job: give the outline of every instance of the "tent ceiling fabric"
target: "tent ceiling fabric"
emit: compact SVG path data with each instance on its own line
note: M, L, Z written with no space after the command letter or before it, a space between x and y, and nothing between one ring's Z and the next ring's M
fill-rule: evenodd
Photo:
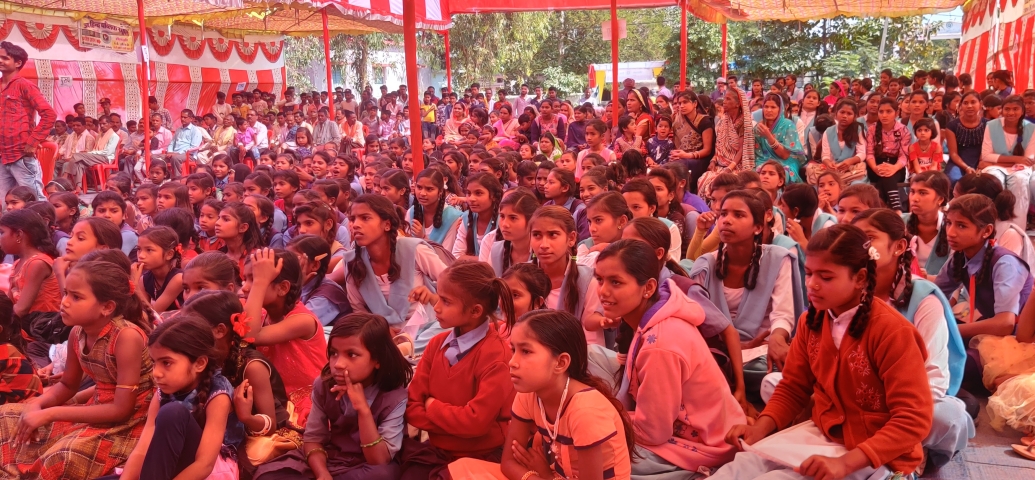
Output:
M191 23L206 28L220 31L230 36L246 33L273 32L294 36L319 35L323 32L322 19L318 9L329 4L329 30L333 33L360 35L378 32L397 33L402 32L402 27L390 22L362 18L353 11L344 11L337 2L320 3L316 0L302 0L295 2L268 2L249 0L143 0L148 26L165 26L175 23ZM77 20L89 16L95 18L116 18L132 25L138 24L136 0L0 0L0 12L16 12L69 17Z
M810 20L839 16L887 16L892 17L949 11L964 4L966 0L739 0L685 0L691 13L707 21L722 22L726 19L744 21L778 20L783 21ZM450 0L448 4L452 14L475 13L568 10L604 10L610 8L610 0L537 0L533 2L526 0ZM680 5L680 0L618 0L618 9L666 7Z

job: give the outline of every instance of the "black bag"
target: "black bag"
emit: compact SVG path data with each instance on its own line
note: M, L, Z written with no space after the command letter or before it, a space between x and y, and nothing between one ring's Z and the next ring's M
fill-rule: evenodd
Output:
M31 312L21 318L23 327L32 338L50 344L59 344L67 341L72 327L63 323L59 312Z

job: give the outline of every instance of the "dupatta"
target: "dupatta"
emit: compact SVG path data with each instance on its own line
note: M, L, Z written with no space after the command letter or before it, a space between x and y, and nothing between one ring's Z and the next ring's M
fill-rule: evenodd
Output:
M781 96L774 96L779 107L779 115L771 131L778 143L786 148L790 153L787 159L780 158L773 147L756 131L754 140L756 163L760 164L773 159L783 165L789 182L802 182L798 173L805 160L805 154L795 124L785 117L785 108ZM755 129L759 128L761 124L756 124Z

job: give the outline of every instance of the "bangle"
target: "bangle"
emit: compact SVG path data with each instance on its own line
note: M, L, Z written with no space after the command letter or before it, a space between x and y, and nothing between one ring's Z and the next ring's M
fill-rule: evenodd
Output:
M305 454L305 459L308 464L309 460L309 459L312 454L319 452L324 453L326 456L326 450L320 446L309 451Z
M372 442L367 444L360 444L361 448L369 448L375 446L380 443L384 441L384 437L383 436L379 436L379 438Z
M253 431L249 430L249 435L256 436L264 436L268 434L272 427L273 421L268 415L260 414L256 417L261 417L264 422L264 426L261 430Z
M539 475L537 474L539 473L534 470L530 470L524 474L521 478L521 480L527 480L532 477Z

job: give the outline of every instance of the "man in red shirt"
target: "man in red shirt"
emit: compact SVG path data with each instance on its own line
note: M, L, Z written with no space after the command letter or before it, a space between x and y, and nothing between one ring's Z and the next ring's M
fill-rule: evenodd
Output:
M23 48L6 41L0 44L0 112L4 112L0 118L0 198L5 197L8 191L17 186L27 186L34 190L38 199L45 199L42 189L42 173L40 165L35 156L36 147L45 140L56 119L56 114L37 87L19 75L19 71L23 68L28 59L27 53ZM35 114L39 114L40 122L34 125Z

